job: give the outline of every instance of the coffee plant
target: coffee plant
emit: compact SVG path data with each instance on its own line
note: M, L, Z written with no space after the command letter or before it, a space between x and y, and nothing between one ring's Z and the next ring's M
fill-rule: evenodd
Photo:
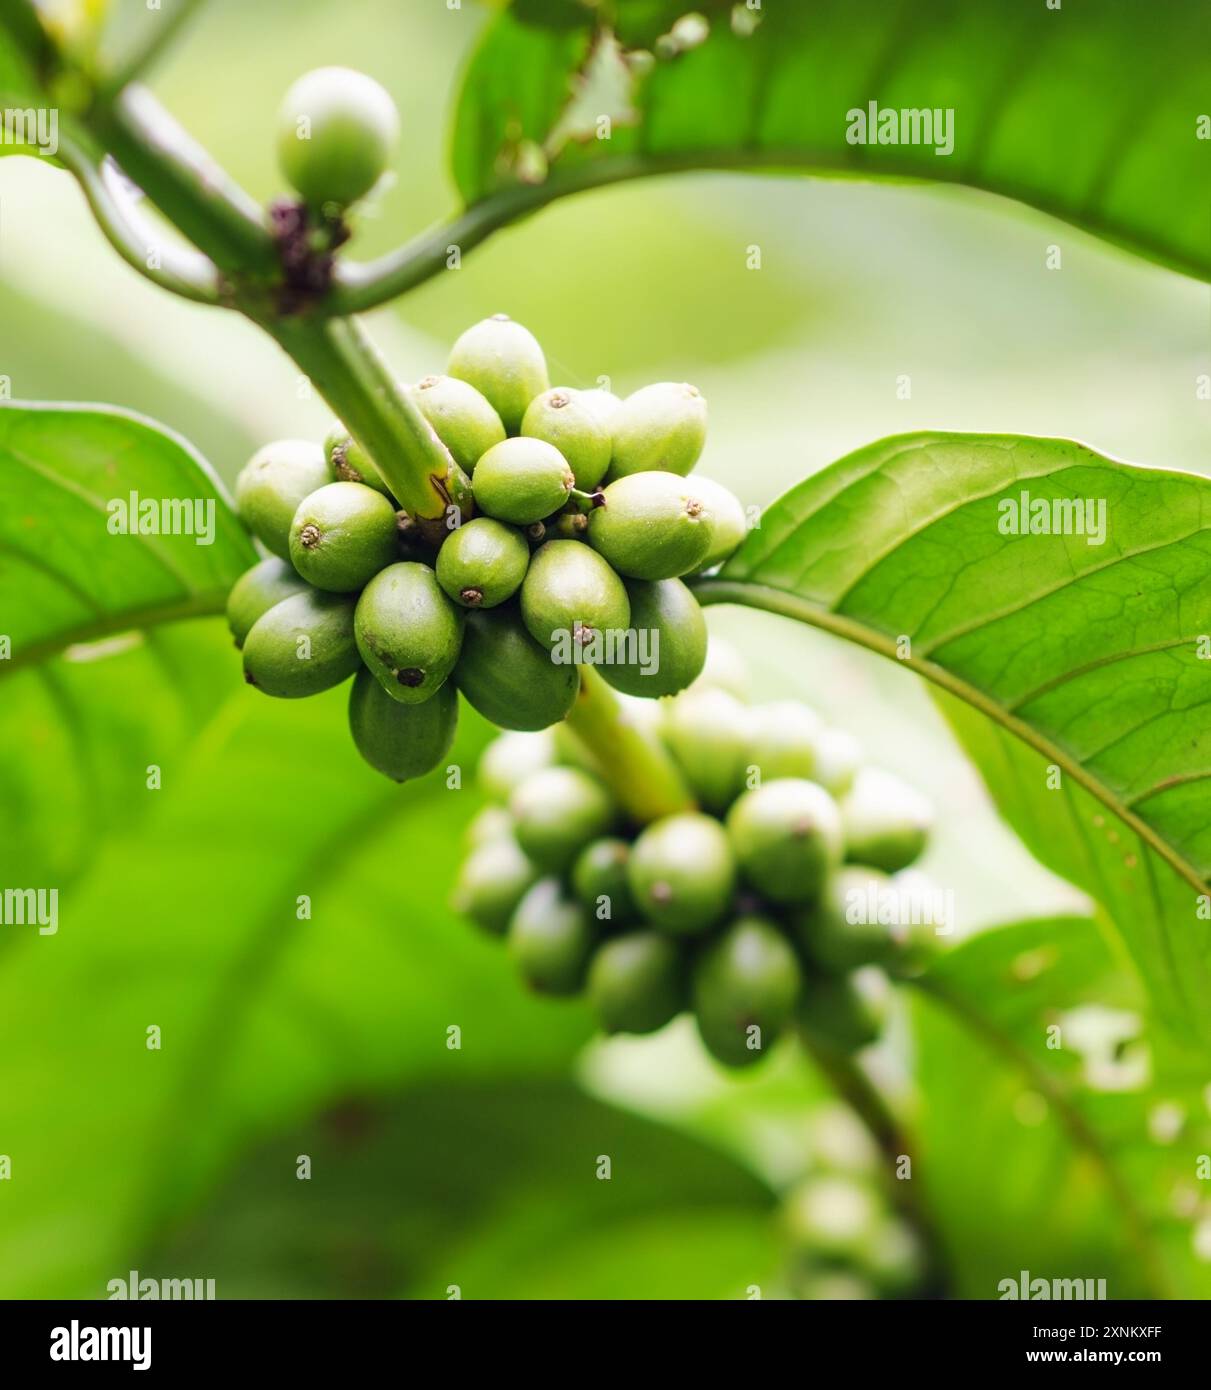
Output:
M783 493L747 509L710 471L737 479L748 460L708 451L706 396L686 381L579 385L508 308L507 280L426 376L405 379L370 335L365 315L456 269L496 232L595 187L691 169L825 173L962 184L1023 202L1183 275L1210 280L1207 49L1196 0L1172 0L1164 23L1114 4L1068 62L1050 6L934 5L907 46L889 16L869 16L859 43L847 5L515 0L484 22L456 99L449 165L462 205L455 217L372 261L352 254L415 131L370 74L327 64L296 77L258 141L275 153L280 195L262 205L233 180L144 85L198 5L107 25L104 6L0 0L0 88L22 129L3 145L74 180L112 250L157 288L266 334L330 412L326 436L262 439L228 490L193 446L163 425L117 407L0 401L0 687L44 782L84 763L104 782L115 722L175 747L197 711L230 696L229 652L188 621L225 615L261 731L231 751L214 725L191 756L228 779L219 853L190 860L204 815L179 800L123 870L76 833L22 840L38 777L10 785L5 912L24 860L96 886L96 961L73 966L88 998L118 996L64 1068L97 1097L128 1028L161 1028L119 992L142 971L150 938L116 906L133 896L153 912L201 872L230 897L224 949L209 950L209 918L187 948L208 1002L166 1008L166 1027L195 1039L194 1059L131 1103L148 1109L148 1183L140 1155L64 1198L38 1103L0 1113L0 1155L40 1152L27 1249L68 1203L119 1213L82 1256L49 1256L14 1288L76 1291L133 1240L171 1262L192 1247L187 1213L216 1188L232 1154L348 1093L410 1083L407 1132L448 1136L408 1148L386 1107L374 1112L413 1190L433 1191L432 1228L465 1232L467 1165L493 1133L518 1175L517 1212L583 1198L542 1147L547 1132L573 1135L585 1153L627 1152L646 1177L583 1222L659 1220L682 1199L761 1216L762 1281L729 1272L729 1293L810 1299L1005 1296L988 1276L1035 1249L1040 1275L1111 1271L1119 1294L1196 1297L1211 1291L1207 1078L1211 1001L1211 484L1201 475L1122 461L1074 439L934 429L879 438L812 472L787 459ZM821 707L810 681L788 699L706 624L716 604L760 611L870 652L919 677L1021 848L1082 895L1083 909L955 934L944 888L918 865L936 827L932 802ZM228 1031L225 999L278 959L267 865L303 855L328 887L366 847L374 930L298 972L299 1007ZM567 1084L593 1020L593 1056L674 1046L724 1098L710 1115L681 1096L649 1124ZM958 127L933 141L865 136L871 66ZM446 1012L490 999L499 1012L462 1102L437 1103L423 1049L462 1054L462 1028ZM45 987L29 950L0 957L0 1011L16 1034L38 1032ZM507 1292L550 1296L582 1261L555 1242L538 1268L509 1246ZM304 1017L325 1045L271 1097L255 1075ZM231 1114L195 1153L172 1149L184 1115L230 1086ZM787 1086L795 1159L745 1167ZM1148 164L1116 144L1143 109L1159 135ZM99 560L97 511L145 545ZM267 697L319 699L306 742ZM471 925L500 944L523 988L503 991ZM81 725L65 749L47 752L46 703ZM1037 109L1062 109L1069 122L1040 159ZM127 707L161 688L177 692L177 720ZM569 262L535 271L563 277L569 315L588 267ZM427 1266L428 1292L462 1288L454 1258ZM677 307L637 298L635 335ZM254 1170L225 1196L241 1229ZM291 1153L327 1152L324 1130L291 1136ZM98 1155L120 1141L107 1114L87 1141ZM513 1088L496 1073L509 1064L553 1081ZM693 1291L692 1253L663 1292ZM90 685L56 663L89 651ZM529 993L588 1007L531 1012ZM371 774L342 761L348 736ZM53 150L34 118L55 113ZM1048 1150L1022 1136L1047 1121Z

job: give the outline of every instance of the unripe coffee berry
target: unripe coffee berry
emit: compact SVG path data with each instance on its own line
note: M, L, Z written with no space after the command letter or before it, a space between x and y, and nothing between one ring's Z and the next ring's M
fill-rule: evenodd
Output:
M323 450L311 441L287 439L267 444L256 452L240 472L235 485L235 497L240 517L268 549L283 559L290 559L289 536L295 513L305 498L331 481Z
M590 514L588 536L590 544L621 574L631 578L657 580L676 577L699 568L711 542L710 516L691 482L670 472L645 472L618 479L603 490L600 504Z
M700 673L705 662L708 640L705 618L694 595L679 579L669 579L655 582L631 581L626 586L631 611L630 626L641 639L626 649L627 660L603 664L598 668L613 687L635 697L653 698L672 695L685 689Z
M692 985L693 1006L700 1035L710 1053L726 1065L737 1067L754 1064L766 1055L792 1015L800 991L801 972L793 950L772 922L757 915L738 919L722 935L708 943L694 967Z
M894 872L912 863L924 849L933 821L932 807L927 799L900 778L879 768L864 768L858 774L852 787L840 802L848 860Z
M634 919L637 908L629 883L627 871L631 846L622 839L607 837L592 841L581 850L572 868L571 883L575 896L598 920L624 924Z
M655 931L634 931L608 941L598 948L589 966L587 992L601 1027L607 1033L625 1032L639 1034L651 1033L666 1025L685 1007L687 993L681 952L676 943Z
M560 873L568 868L583 844L606 833L614 822L614 805L601 782L576 768L554 767L536 772L517 787L509 800L509 809L515 823L515 833L521 847L545 872Z
M452 906L490 934L503 935L521 900L538 879L540 873L510 835L502 835L474 848L461 865L452 898Z
M727 835L717 819L697 813L684 813L663 818L646 827L633 844L627 871L631 891L642 915L660 930L677 935L702 933L727 915L736 883L736 867Z
M724 486L699 474L694 474L694 491L709 513L710 544L699 566L700 569L710 569L728 559L742 543L747 533L747 518L739 499Z
M611 479L650 470L662 470L684 476L692 470L700 455L705 442L707 417L706 402L694 386L683 383L664 382L644 387L624 399L611 421L612 443Z
M508 929L508 950L523 977L534 990L557 996L576 994L581 990L596 934L589 914L577 903L566 897L557 879L542 879L525 894L514 913Z
M514 528L487 517L478 517L464 524L449 535L437 555L436 572L438 581L449 597L464 607L490 609L509 599L519 587L530 564L530 549L524 537Z
M517 435L529 403L550 386L545 358L538 342L529 331L502 313L473 325L457 339L451 350L448 365L448 374L474 386L493 406L509 434Z
M534 639L568 662L578 650L592 660L594 639L600 634L625 631L630 625L630 603L621 579L599 554L577 541L556 540L546 543L534 554L521 589L521 611L526 627Z
M337 592L352 592L359 589L395 558L397 526L395 507L383 494L358 482L331 482L308 496L297 509L290 531L290 558L297 572L317 587Z
M460 657L451 678L471 705L486 718L505 730L540 731L563 720L574 705L580 684L580 671L576 666L551 662L550 653L531 638L514 606L485 613L470 613L466 620Z
M444 595L431 568L418 562L399 562L382 569L365 587L356 606L355 631L357 646L365 663L394 698L405 703L419 703L431 697L442 685L458 660L462 637L461 611Z
M744 877L761 894L777 903L808 903L817 896L829 873L839 866L843 851L841 820L835 801L820 787L806 780L789 778L767 782L740 795L727 815L728 836Z
M421 704L406 705L392 698L370 671L363 666L355 678L350 694L349 721L354 743L365 760L379 772L399 782L421 776L433 770L448 753L455 734L458 714L457 695L452 687L444 686L429 700Z
M237 647L241 647L255 622L266 612L287 597L305 591L308 587L289 563L275 556L267 558L248 570L236 581L229 594L226 607L227 620Z
M504 733L492 740L482 754L476 770L478 783L485 795L500 803L507 803L516 788L532 774L555 763L555 748L553 736L547 732L510 732Z
M349 597L308 588L281 601L255 621L243 645L245 681L268 695L284 698L311 696L341 683L356 672L359 664L354 634L354 601Z
M393 155L399 136L399 116L393 100L383 87L367 75L343 67L323 67L301 76L287 91L279 111L278 154L283 173L302 198L317 208L329 203L344 207L358 200L377 183Z
M324 451L335 480L340 481L361 483L376 490L395 502L393 494L368 454L339 422L335 422L326 436L324 442Z
M422 379L415 388L414 397L422 412L459 465L468 475L472 475L480 458L491 448L506 438L505 427L494 407L474 386L455 377L435 375Z
M611 435L601 421L598 409L583 403L578 392L571 388L562 387L549 390L536 397L527 408L521 427L521 435L541 439L557 448L567 461L574 474L576 487L584 492L594 489L607 472L611 457Z
M538 522L565 506L574 485L572 470L557 449L541 440L518 437L503 441L487 451L478 462L473 485L474 499L480 511L499 520L523 526Z

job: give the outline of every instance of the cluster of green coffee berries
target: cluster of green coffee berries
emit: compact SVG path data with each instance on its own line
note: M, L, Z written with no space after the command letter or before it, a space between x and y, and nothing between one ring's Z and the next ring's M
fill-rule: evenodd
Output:
M479 766L479 782L491 803L469 827L469 848L455 891L454 906L489 932L503 934L522 978L538 992L565 996L585 992L606 1032L650 1033L689 1009L708 1052L727 1066L757 1063L793 1025L817 1048L853 1050L872 1043L881 1032L890 976L916 973L937 944L936 914L914 909L934 896L922 873L907 868L924 849L933 817L927 800L895 775L864 764L855 741L797 702L745 704L742 666L731 649L715 644L706 670L688 690L659 704L627 701L627 716L645 722L676 762L699 807L640 825L630 822L609 791L591 752L565 726L547 735L504 734L488 747Z
M785 1286L791 1297L808 1300L857 1300L919 1296L927 1262L916 1230L890 1207L886 1181L881 1179L877 1149L855 1115L838 1102L825 1102L814 1107L807 1120L807 1172L784 1194L780 1220L790 1249Z
M436 548L401 507L375 463L338 423L322 446L291 439L264 446L245 466L236 483L236 502L247 525L272 554L239 579L229 596L228 615L249 683L273 697L308 696L355 677L350 702L352 736L366 760L400 781L432 770L448 752L457 719L456 692L501 728L537 731L563 720L576 700L583 665L595 665L619 691L651 697L670 695L692 683L705 661L708 634L698 603L680 577L719 564L743 539L746 520L738 500L716 482L687 478L705 444L706 402L691 385L667 383L648 386L621 400L606 390L551 389L542 348L525 328L501 314L473 326L454 343L446 372L405 389L472 484L474 515L452 507Z

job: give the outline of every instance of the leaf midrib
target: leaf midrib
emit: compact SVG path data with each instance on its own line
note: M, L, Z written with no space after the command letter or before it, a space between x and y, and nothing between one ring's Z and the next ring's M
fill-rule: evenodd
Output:
M1086 790L1160 856L1200 894L1206 892L1207 884L1193 867L1145 821L1070 754L985 692L937 663L914 656L900 657L894 639L853 619L816 605L791 591L746 580L710 578L693 581L689 584L701 604L734 603L782 615L839 636L908 668L968 704L1028 745Z

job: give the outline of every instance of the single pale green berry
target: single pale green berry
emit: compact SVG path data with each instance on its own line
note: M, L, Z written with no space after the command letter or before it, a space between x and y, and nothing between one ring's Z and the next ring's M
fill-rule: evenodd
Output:
M634 920L637 909L629 883L627 870L631 846L624 840L612 836L590 841L578 854L571 872L571 885L576 898L593 913L597 920L617 924Z
M520 586L530 562L530 549L523 535L517 529L487 517L479 517L465 523L450 534L437 555L436 572L439 583L450 598L464 607L490 609L510 598Z
M750 713L751 726L750 765L764 782L788 777L813 779L816 766L816 749L822 726L819 717L808 707L793 701L780 701L754 707Z
M322 67L300 77L286 92L278 116L278 155L283 173L298 193L313 207L331 203L343 208L365 195L378 181L390 161L399 138L399 114L391 97L381 85L365 74L341 67Z
M615 654L615 659L598 666L603 676L614 688L636 697L653 698L672 695L688 687L701 672L706 656L708 636L704 615L693 593L677 578L653 582L630 581L626 586L630 607L630 627L635 639Z
M618 410L622 403L620 398L610 390L598 387L580 391L579 398L581 404L589 408L609 434L612 429L612 423Z
M846 865L830 875L815 901L793 913L791 921L796 938L814 960L831 972L848 972L870 964L891 965L898 953L894 933L901 916L901 901L890 877L878 870Z
M493 406L473 385L455 376L427 376L417 384L414 394L418 406L461 468L472 476L479 460L488 450L506 438L505 427Z
M506 732L495 738L482 753L477 768L477 779L484 794L496 802L507 803L516 787L533 773L543 768L554 765L556 760L554 739L550 730L538 732Z
M515 833L521 847L545 872L563 873L585 843L606 833L615 821L615 807L604 785L577 768L553 767L536 771L517 787L510 798L509 809L515 824Z
M660 470L685 476L692 470L705 444L707 416L706 402L694 386L667 382L641 388L623 400L611 422L613 447L610 479L645 471Z
M517 434L529 403L550 386L545 358L538 342L529 331L503 314L497 314L472 326L457 339L451 350L448 365L448 374L474 386L494 408L509 434Z
M823 728L816 738L815 771L812 779L822 786L835 798L840 798L851 788L863 761L863 751L859 742L846 731L832 728Z
M290 558L296 570L314 586L336 592L350 592L360 589L395 558L397 541L397 521L395 507L382 493L357 482L331 482L305 498L297 509L290 531Z
M291 526L298 507L304 499L331 480L321 447L306 440L280 440L264 446L254 454L236 478L235 495L238 511L245 524L270 551L284 559L290 559L289 541Z
M244 573L233 586L228 597L226 611L228 623L237 647L241 647L253 625L263 614L287 597L304 591L309 587L289 563L275 556L264 559Z
M395 503L393 494L376 466L367 453L340 422L335 421L324 440L324 452L334 479L340 481L361 483L378 491Z
M501 728L536 732L563 721L575 702L580 683L580 670L574 665L553 663L550 653L530 636L513 604L503 609L467 615L460 658L451 678L467 700L479 713Z
M708 943L694 966L692 985L693 1006L700 1035L709 1052L723 1064L734 1067L750 1066L765 1057L791 1018L801 987L800 969L793 950L772 922L758 915L739 918L718 937Z
M493 446L478 462L473 487L476 506L487 516L522 526L538 522L564 507L574 484L574 477L566 461L557 449L541 440L517 437Z
M870 1045L878 1039L886 1020L886 989L878 990L855 976L808 974L804 981L798 1008L799 1026L805 1038L818 1049L852 1052ZM887 986L886 977L881 977L883 986Z
M621 574L631 578L655 580L675 577L699 569L712 539L707 510L696 494L696 484L670 472L650 471L623 477L609 484L602 493L601 502L589 515L588 542Z
M634 931L605 942L595 952L588 971L587 992L602 1029L608 1033L650 1034L664 1026L685 1008L687 991L684 965L679 947L667 937L652 931Z
M248 633L243 648L245 681L268 695L284 698L306 697L331 688L352 676L360 665L354 635L354 601L348 596L326 593L309 588L284 599L259 617Z
M933 822L933 810L928 800L900 778L881 769L868 767L858 773L853 785L840 802L848 860L894 872L911 864L925 848Z
M539 879L523 897L513 915L508 928L508 950L523 977L535 991L558 996L574 995L582 989L596 934L591 917L581 905L566 897L557 879Z
M683 813L659 819L646 827L634 842L627 867L628 881L640 912L656 929L676 935L694 935L707 931L728 913L736 883L736 866L726 833L717 819L698 813Z
M560 386L544 392L530 402L522 422L521 435L543 440L558 449L573 471L576 487L583 491L592 491L605 475L611 460L611 435L600 419L600 405L584 404L578 391Z
M462 637L462 612L443 593L432 569L418 562L399 562L382 569L364 588L356 607L355 632L360 657L394 698L405 703L419 703L431 697L447 678L458 660Z
M783 1217L793 1248L815 1258L861 1266L885 1218L885 1208L873 1188L865 1181L839 1173L811 1175L790 1193L783 1204Z
M688 691L672 700L665 716L663 736L697 799L708 810L721 814L743 790L749 743L746 708L722 689L708 687Z
M722 485L699 474L694 474L694 491L707 511L710 534L710 542L706 553L698 567L703 570L710 569L728 559L745 539L748 527L746 514L738 498Z
M494 804L489 804L482 807L470 821L464 833L464 842L468 850L472 850L499 838L512 836L512 821L504 807Z
M429 700L421 704L403 704L389 695L374 675L364 667L357 673L351 691L348 719L355 744L364 759L379 772L399 782L422 776L436 768L449 751L455 734L458 714L457 694L451 686L444 686Z
M528 632L563 664L581 661L585 664L596 664L608 634L625 633L630 623L630 604L622 580L599 554L577 541L558 540L545 543L533 556L521 589L521 612Z
M506 833L474 847L460 867L452 898L452 906L486 931L498 935L504 934L520 902L538 879L540 873L511 835Z
M840 814L835 803L821 787L804 779L787 778L770 781L742 794L727 813L728 834L743 876L763 896L778 903L804 903L818 897L828 874L839 866L843 850Z

